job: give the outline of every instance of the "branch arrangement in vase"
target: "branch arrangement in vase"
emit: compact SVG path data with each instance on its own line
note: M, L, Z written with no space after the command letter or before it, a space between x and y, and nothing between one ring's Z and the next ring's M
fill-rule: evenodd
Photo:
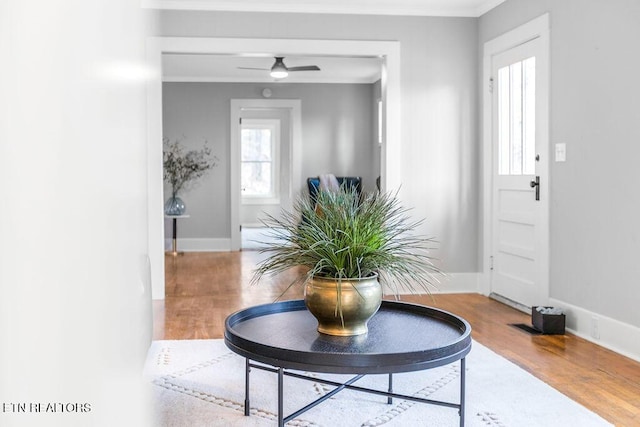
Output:
M171 142L167 137L163 141L163 159L164 179L171 187L171 196L165 204L165 213L168 215L182 215L185 210L185 203L178 197L178 193L182 190L190 183L195 181L200 178L210 169L216 166L218 161L217 157L211 154L211 150L205 141L202 149L185 151L178 140Z
M163 156L164 180L171 185L172 191L172 195L176 196L187 184L200 178L210 169L216 166L218 161L217 157L211 154L211 150L205 141L202 149L185 151L185 150L178 140L171 142L167 137L163 141Z

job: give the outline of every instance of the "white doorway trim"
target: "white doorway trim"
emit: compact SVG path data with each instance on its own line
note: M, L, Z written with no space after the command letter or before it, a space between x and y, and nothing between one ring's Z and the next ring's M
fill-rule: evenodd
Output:
M480 282L480 292L486 295L491 294L491 268L492 240L493 232L491 223L492 219L492 185L492 116L491 69L493 56L538 38L545 47L543 56L535 58L540 68L545 70L544 76L549 77L549 14L547 13L519 27L485 43L483 55L483 74L482 83L483 105L483 141L482 145L483 155L483 185L482 189L483 221L483 234L481 256L482 272ZM537 115L536 120L540 135L544 140L546 150L545 155L549 157L549 112L547 107L547 113L541 116ZM540 191L549 198L549 174L547 170L547 178L541 182ZM549 239L547 234L545 252L544 268L548 271ZM544 99L538 100L549 105L548 92ZM549 295L548 280L545 289L547 300ZM545 81L547 88L549 88L549 82Z
M353 56L351 57L377 56L383 59L382 88L384 107L384 135L381 156L381 186L383 190L400 189L401 177L401 114L400 91L400 42L392 41L317 40L297 39L201 38L179 37L150 37L147 44L147 60L152 70L162 70L162 53L201 53L237 55L246 54L275 56L280 55ZM148 184L148 251L151 265L152 295L154 299L164 299L165 294L164 261L164 238L162 148L162 75L158 74L149 79L147 98L148 125L147 130Z
M289 200L291 200L302 181L301 162L302 129L301 124L301 101L294 99L271 100L267 99L232 99L230 106L230 164L229 169L231 174L230 181L231 192L230 197L231 227L230 231L231 239L231 251L238 251L241 247L240 218L239 210L241 201L240 152L240 128L239 123L243 110L270 109L276 109L287 110L289 115L290 131L290 151L289 166L291 173L289 186Z

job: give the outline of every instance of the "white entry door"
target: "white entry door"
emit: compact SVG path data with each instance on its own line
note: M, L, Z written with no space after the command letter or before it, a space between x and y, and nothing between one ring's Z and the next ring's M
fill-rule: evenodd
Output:
M522 309L548 303L549 187L548 100L548 66L545 40L538 37L498 53L491 55L491 74L489 87L491 99L491 261L491 294Z

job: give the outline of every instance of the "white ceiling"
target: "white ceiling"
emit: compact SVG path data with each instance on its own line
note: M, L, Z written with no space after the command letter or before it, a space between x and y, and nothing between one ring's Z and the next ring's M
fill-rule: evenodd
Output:
M328 13L397 15L477 17L506 0L142 0L145 7L163 9L234 11L275 12ZM277 52L263 55L207 55L163 54L163 81L255 82L272 82L277 81L270 77L268 70L274 62L273 57ZM285 57L284 63L289 67L308 65L318 65L322 71L293 72L281 82L288 83L372 83L380 78L381 62L380 58L369 58ZM265 68L265 70L242 70L237 67Z
M270 56L257 57L220 55L163 54L163 81L249 82L274 82L279 81L269 76L269 70L274 62L274 58ZM380 78L382 60L378 58L314 57L285 57L284 62L287 67L316 65L322 70L318 71L304 71L290 72L288 77L280 81L288 83L373 83ZM245 70L237 67L262 68L265 70Z
M423 16L451 16L478 17L506 0L143 0L143 5L151 8L189 10L199 10L271 12L322 13L347 14L406 15Z

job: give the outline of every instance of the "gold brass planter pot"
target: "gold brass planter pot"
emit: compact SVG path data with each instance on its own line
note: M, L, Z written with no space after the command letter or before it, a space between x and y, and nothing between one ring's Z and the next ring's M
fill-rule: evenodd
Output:
M360 335L368 332L367 322L379 309L382 299L382 288L376 275L371 277L356 279L339 279L315 277L307 281L305 288L305 306L318 321L318 331L327 335L347 336Z

